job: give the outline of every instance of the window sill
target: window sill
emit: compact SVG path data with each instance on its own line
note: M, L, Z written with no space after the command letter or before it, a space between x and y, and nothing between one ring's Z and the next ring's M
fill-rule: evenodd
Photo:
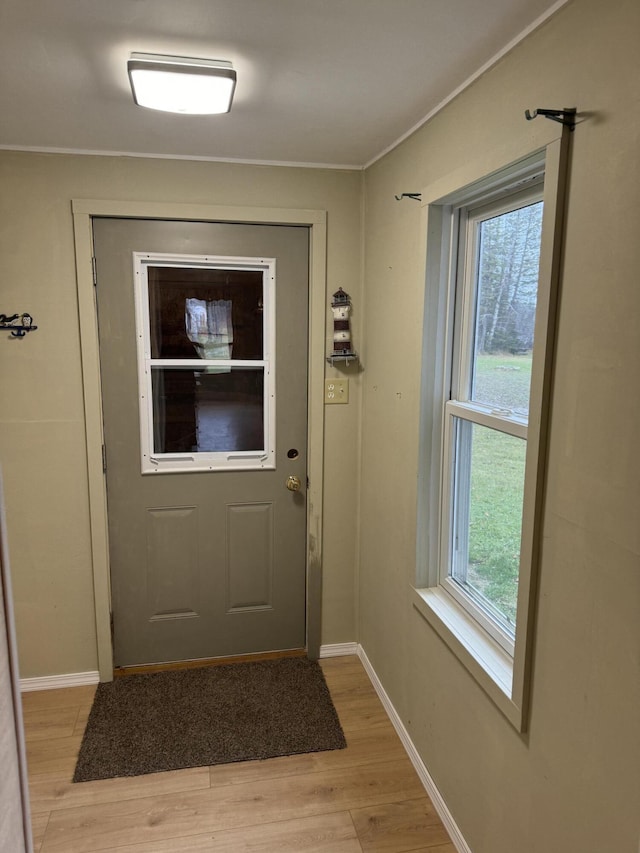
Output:
M523 731L523 716L521 704L513 700L513 660L448 594L439 588L413 589L413 603L415 607L517 730Z

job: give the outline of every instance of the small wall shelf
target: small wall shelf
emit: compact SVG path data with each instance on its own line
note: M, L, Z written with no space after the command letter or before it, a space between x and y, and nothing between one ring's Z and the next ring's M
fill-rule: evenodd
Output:
M350 354L331 355L326 358L327 363L329 363L332 367L338 364L343 363L347 366L352 362L359 363L359 357L355 352Z

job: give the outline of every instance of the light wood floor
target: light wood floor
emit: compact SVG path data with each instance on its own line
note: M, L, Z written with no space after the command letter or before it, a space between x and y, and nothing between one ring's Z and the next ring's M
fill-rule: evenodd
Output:
M23 700L36 853L84 853L103 850L120 853L175 853L213 851L228 853L283 851L298 853L456 853L357 657L342 657L321 661L348 743L347 749L94 782L71 784L75 761L95 688L81 687L22 694Z

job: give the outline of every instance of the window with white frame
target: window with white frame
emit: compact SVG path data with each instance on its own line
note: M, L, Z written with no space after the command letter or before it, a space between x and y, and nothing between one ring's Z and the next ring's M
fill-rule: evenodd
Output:
M414 604L519 730L524 728L541 509L558 263L558 236L562 210L563 150L560 141L535 155L433 200L427 195L427 291L425 309L422 426L418 536L418 576Z
M440 526L440 585L507 651L512 654L515 635L525 481L525 466L543 203L539 188L508 195L476 208L462 207L458 212L458 260L452 295L453 307L451 347L447 360L452 382L443 406L442 489L443 501Z
M185 255L137 252L133 254L135 287L142 474L150 474L267 469L275 467L275 259Z

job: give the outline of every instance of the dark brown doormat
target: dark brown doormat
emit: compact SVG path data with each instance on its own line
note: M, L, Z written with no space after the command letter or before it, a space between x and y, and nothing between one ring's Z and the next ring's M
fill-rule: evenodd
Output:
M257 759L302 753L345 748L346 742L320 666L304 657L273 660L130 676L98 685L73 778L77 782Z

